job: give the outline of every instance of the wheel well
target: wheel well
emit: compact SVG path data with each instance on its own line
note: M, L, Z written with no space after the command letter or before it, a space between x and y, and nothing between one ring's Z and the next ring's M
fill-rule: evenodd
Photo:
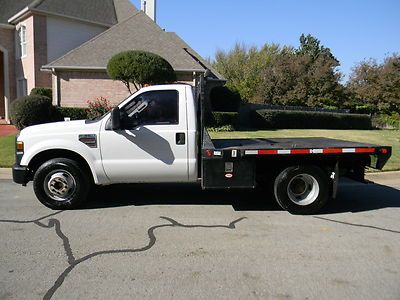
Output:
M50 149L52 150L47 150L39 153L34 156L31 160L28 165L30 172L30 176L31 176L30 180L32 180L35 173L40 166L45 162L51 159L58 158L67 158L76 161L79 165L83 167L84 171L89 177L93 182L93 176L90 168L86 160L82 156L75 152L69 150L61 149Z

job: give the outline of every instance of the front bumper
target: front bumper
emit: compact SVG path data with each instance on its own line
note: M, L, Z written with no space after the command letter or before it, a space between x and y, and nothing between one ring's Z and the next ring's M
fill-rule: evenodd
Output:
M18 184L26 185L28 183L29 179L29 171L27 167L21 166L18 164L14 164L12 168L13 181Z

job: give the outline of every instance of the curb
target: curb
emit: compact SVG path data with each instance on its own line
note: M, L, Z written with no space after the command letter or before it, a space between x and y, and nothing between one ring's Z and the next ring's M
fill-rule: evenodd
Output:
M10 168L0 168L0 179L12 179L12 169Z

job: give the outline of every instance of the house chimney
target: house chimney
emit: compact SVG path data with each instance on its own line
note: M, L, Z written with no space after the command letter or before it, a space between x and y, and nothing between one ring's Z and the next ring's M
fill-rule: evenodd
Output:
M141 10L145 13L155 22L156 22L156 0L141 0Z

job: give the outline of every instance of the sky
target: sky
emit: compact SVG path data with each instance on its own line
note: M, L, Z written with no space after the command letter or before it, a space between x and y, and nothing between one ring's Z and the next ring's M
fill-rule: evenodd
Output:
M216 0L157 0L157 24L168 31L175 32L204 58L214 58L217 49L230 50L237 41L252 46L261 46L267 43L277 43L283 45L291 45L297 47L299 43L299 38L302 33L311 34L319 39L324 46L330 48L332 52L339 60L341 64L339 69L345 76L345 81L355 64L369 58L373 58L382 61L384 57L393 53L400 53L400 0L337 0L333 1L313 0ZM140 9L140 0L131 0L136 7Z

